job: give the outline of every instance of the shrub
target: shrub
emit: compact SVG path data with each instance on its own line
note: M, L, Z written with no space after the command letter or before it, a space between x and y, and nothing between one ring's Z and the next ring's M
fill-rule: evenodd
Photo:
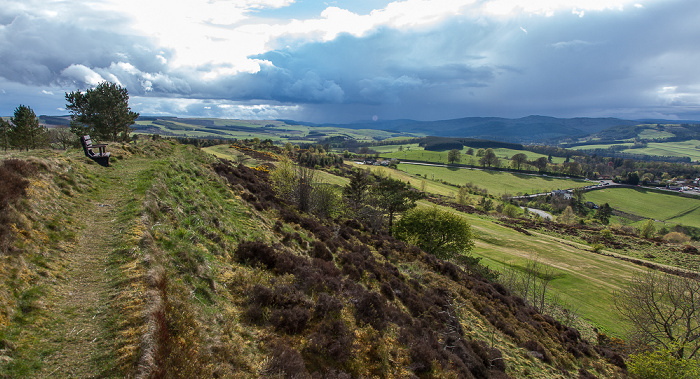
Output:
M341 301L325 293L321 293L318 297L315 307L314 314L315 317L320 319L325 318L332 317L338 314L342 310L343 306Z
M339 320L325 321L321 323L316 331L310 335L309 339L310 343L308 348L310 353L324 356L336 362L343 363L349 359L352 353L353 335L345 323Z
M356 305L355 316L358 321L370 325L377 330L381 330L385 328L386 325L384 301L380 295L375 292L365 292L357 303Z
M276 253L273 248L263 242L255 241L245 241L240 243L235 252L235 256L238 258L238 262L252 264L252 265L259 264L267 268L275 268L275 259Z
M397 238L416 245L425 251L439 258L446 259L464 255L473 248L471 226L461 217L450 212L441 210L436 207L426 209L415 209L406 213L396 225L396 234Z
M683 249L683 253L688 254L696 255L699 254L698 249L695 247L691 245L685 245Z
M631 355L628 364L628 371L633 378L654 379L675 379L696 378L700 377L700 363L694 359L679 358L672 349L660 349L660 350L645 352Z
M656 229L654 224L654 220L650 219L649 218L639 229L639 235L645 238L652 238L656 232Z
M332 260L333 258L332 254L326 245L326 244L320 241L314 241L312 245L312 249L309 251L309 255L314 258L322 259L328 261Z
M300 353L285 343L280 342L276 342L271 345L272 357L265 369L264 372L268 377L276 377L276 376L288 378L308 378L309 375L305 367L304 361Z
M270 321L276 329L276 330L284 332L288 334L298 334L304 330L310 318L309 310L300 306L295 306L289 309L277 309L272 312L270 316Z
M668 242L673 243L688 243L690 240L690 238L684 234L679 232L671 232L664 235L663 239Z

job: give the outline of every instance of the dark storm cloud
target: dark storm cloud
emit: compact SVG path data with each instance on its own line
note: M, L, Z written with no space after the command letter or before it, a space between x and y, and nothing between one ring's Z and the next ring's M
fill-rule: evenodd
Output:
M231 115L238 106L244 114L261 116L286 113L312 121L351 121L373 117L429 119L475 116L495 116L516 117L535 114L569 117L580 116L659 117L700 118L700 83L698 42L700 2L675 0L616 10L588 11L581 18L578 13L558 12L548 17L539 14L497 17L464 11L435 23L412 27L380 26L358 35L342 34L323 42L313 33L284 32L266 43L269 51L248 57L260 63L258 72L236 70L233 63L215 62L173 66L176 51L158 45L157 40L131 29L127 18L111 13L80 9L71 10L77 18L51 17L14 8L0 9L0 56L6 58L0 68L0 84L15 97L27 96L49 108L59 108L64 90L84 89L100 80L116 81L127 87L133 96L138 96L144 110L157 114ZM8 113L9 98L3 97L3 113ZM234 41L220 46L237 49Z

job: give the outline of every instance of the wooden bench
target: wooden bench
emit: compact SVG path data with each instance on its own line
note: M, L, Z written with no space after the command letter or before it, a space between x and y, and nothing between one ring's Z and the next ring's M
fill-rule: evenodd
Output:
M86 156L102 166L109 167L110 152L105 152L106 144L93 144L89 135L84 135L86 136L81 137L81 142ZM98 151L96 154L92 149L97 149Z

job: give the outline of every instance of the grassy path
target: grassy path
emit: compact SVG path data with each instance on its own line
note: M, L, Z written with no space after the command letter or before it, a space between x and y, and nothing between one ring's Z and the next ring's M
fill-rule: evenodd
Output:
M128 191L124 184L128 178L134 175L134 170L127 167L112 167L99 173L108 182L95 192L83 195L78 201L84 205L76 210L74 217L81 220L84 224L79 233L75 249L65 258L65 274L56 284L56 301L53 305L54 311L50 312L55 318L54 323L57 327L47 330L44 351L48 353L43 361L40 377L72 377L79 378L115 376L114 339L110 334L109 302L112 296L113 278L108 262L109 256L121 232L117 214Z

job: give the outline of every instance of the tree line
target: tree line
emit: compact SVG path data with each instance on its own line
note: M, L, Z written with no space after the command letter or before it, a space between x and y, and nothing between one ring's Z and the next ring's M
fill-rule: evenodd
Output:
M8 120L0 119L0 147L5 151L12 149L27 150L58 145L59 147L66 148L78 142L76 136L89 135L96 140L121 141L128 141L132 126L140 114L131 111L128 104L129 97L127 89L117 84L108 82L102 82L95 87L84 92L80 91L75 91L65 94L66 105L71 117L70 128L56 128L48 129L44 126L30 106L20 105L15 109L12 117Z

